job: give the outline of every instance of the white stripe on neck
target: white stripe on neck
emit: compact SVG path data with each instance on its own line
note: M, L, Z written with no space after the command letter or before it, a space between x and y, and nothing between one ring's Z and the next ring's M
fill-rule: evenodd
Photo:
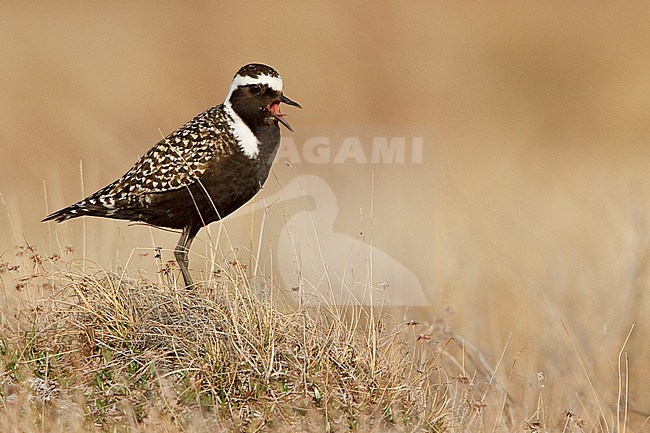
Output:
M234 110L230 102L230 98L237 87L256 84L265 85L278 92L282 92L283 86L283 81L281 77L264 74L260 74L258 77L254 77L237 75L234 78L228 93L223 104L226 113L232 118L231 129L237 140L240 147L247 157L252 159L257 157L259 150L259 141L252 131Z
M252 159L256 158L259 152L259 141L252 131L234 110L231 105L228 97L223 104L225 110L232 120L229 124L234 135L237 140L239 146L247 157Z

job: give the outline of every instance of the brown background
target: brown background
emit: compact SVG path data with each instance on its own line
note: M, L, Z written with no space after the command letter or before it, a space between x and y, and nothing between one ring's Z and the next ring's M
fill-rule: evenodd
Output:
M422 131L426 135L423 165L297 164L294 170L324 178L335 193L339 209L332 231L353 238L360 225L371 230L374 246L417 275L433 307L413 314L421 318L448 317L455 331L478 344L494 365L505 347L504 363L510 366L516 358L513 392L526 396L542 370L560 412L592 394L574 351L580 354L604 404L615 402L617 357L630 326L637 325L628 344L633 407L648 411L650 302L648 291L650 168L650 10L645 3L601 6L572 3L458 4L452 2L359 4L320 2L257 2L244 5L212 3L112 2L108 4L0 4L0 191L6 205L0 214L0 250L10 259L14 245L29 241L48 254L71 244L77 255L107 267L128 266L156 279L151 246L162 245L168 260L177 235L111 221L79 220L55 227L38 222L47 213L81 198L79 163L83 160L85 193L93 192L126 171L152 144L202 110L221 101L237 68L253 60L275 66L284 77L286 94L304 104L302 112L287 107L297 144L320 130L333 135L377 127L391 131ZM231 243L243 256L256 249L259 215L252 221L247 210L226 223ZM292 169L279 163L265 193L272 197L292 177ZM270 217L265 225L271 239L283 226ZM207 250L205 230L193 248L198 256ZM277 238L262 247L265 252L277 247Z

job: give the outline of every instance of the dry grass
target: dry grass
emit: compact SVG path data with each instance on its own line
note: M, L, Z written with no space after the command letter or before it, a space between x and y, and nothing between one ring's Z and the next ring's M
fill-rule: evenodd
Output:
M5 432L66 431L352 431L561 431L566 432L607 431L616 411L585 403L585 413L548 413L540 386L537 411L526 418L521 406L508 392L508 379L499 384L498 376L507 378L515 365L491 367L477 348L452 333L444 321L433 323L401 322L378 311L361 308L300 308L251 288L246 267L233 260L218 269L211 283L190 292L176 285L173 273L162 267L163 283L155 283L123 273L97 269L58 257L41 257L35 247L20 248L14 262L2 261L4 292L0 341L1 387L0 424Z

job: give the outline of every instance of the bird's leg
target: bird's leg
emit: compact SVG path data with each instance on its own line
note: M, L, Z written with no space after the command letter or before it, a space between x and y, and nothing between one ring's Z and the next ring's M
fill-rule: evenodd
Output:
M176 260L181 270L186 287L188 290L194 284L188 269L188 253L192 242L199 230L199 228L192 226L186 226L183 230L180 238L174 253Z

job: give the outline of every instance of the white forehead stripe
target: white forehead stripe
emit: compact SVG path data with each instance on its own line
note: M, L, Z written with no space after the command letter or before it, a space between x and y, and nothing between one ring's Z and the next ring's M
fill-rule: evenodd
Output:
M260 74L257 78L246 76L236 75L229 90L226 100L229 100L233 92L237 87L241 86L257 84L267 85L270 88L281 93L283 89L283 81L281 77L270 76L265 74Z
M226 112L232 119L232 122L228 122L230 127L238 142L238 144L246 156L252 159L257 157L259 150L259 142L254 134L251 130L236 112L235 112L230 104L229 98L227 98L223 105Z
M236 75L233 81L233 86L237 87L238 86L256 84L264 84L274 90L279 91L283 91L283 81L281 77L277 76L272 76L261 74L258 77L254 78L253 77Z

